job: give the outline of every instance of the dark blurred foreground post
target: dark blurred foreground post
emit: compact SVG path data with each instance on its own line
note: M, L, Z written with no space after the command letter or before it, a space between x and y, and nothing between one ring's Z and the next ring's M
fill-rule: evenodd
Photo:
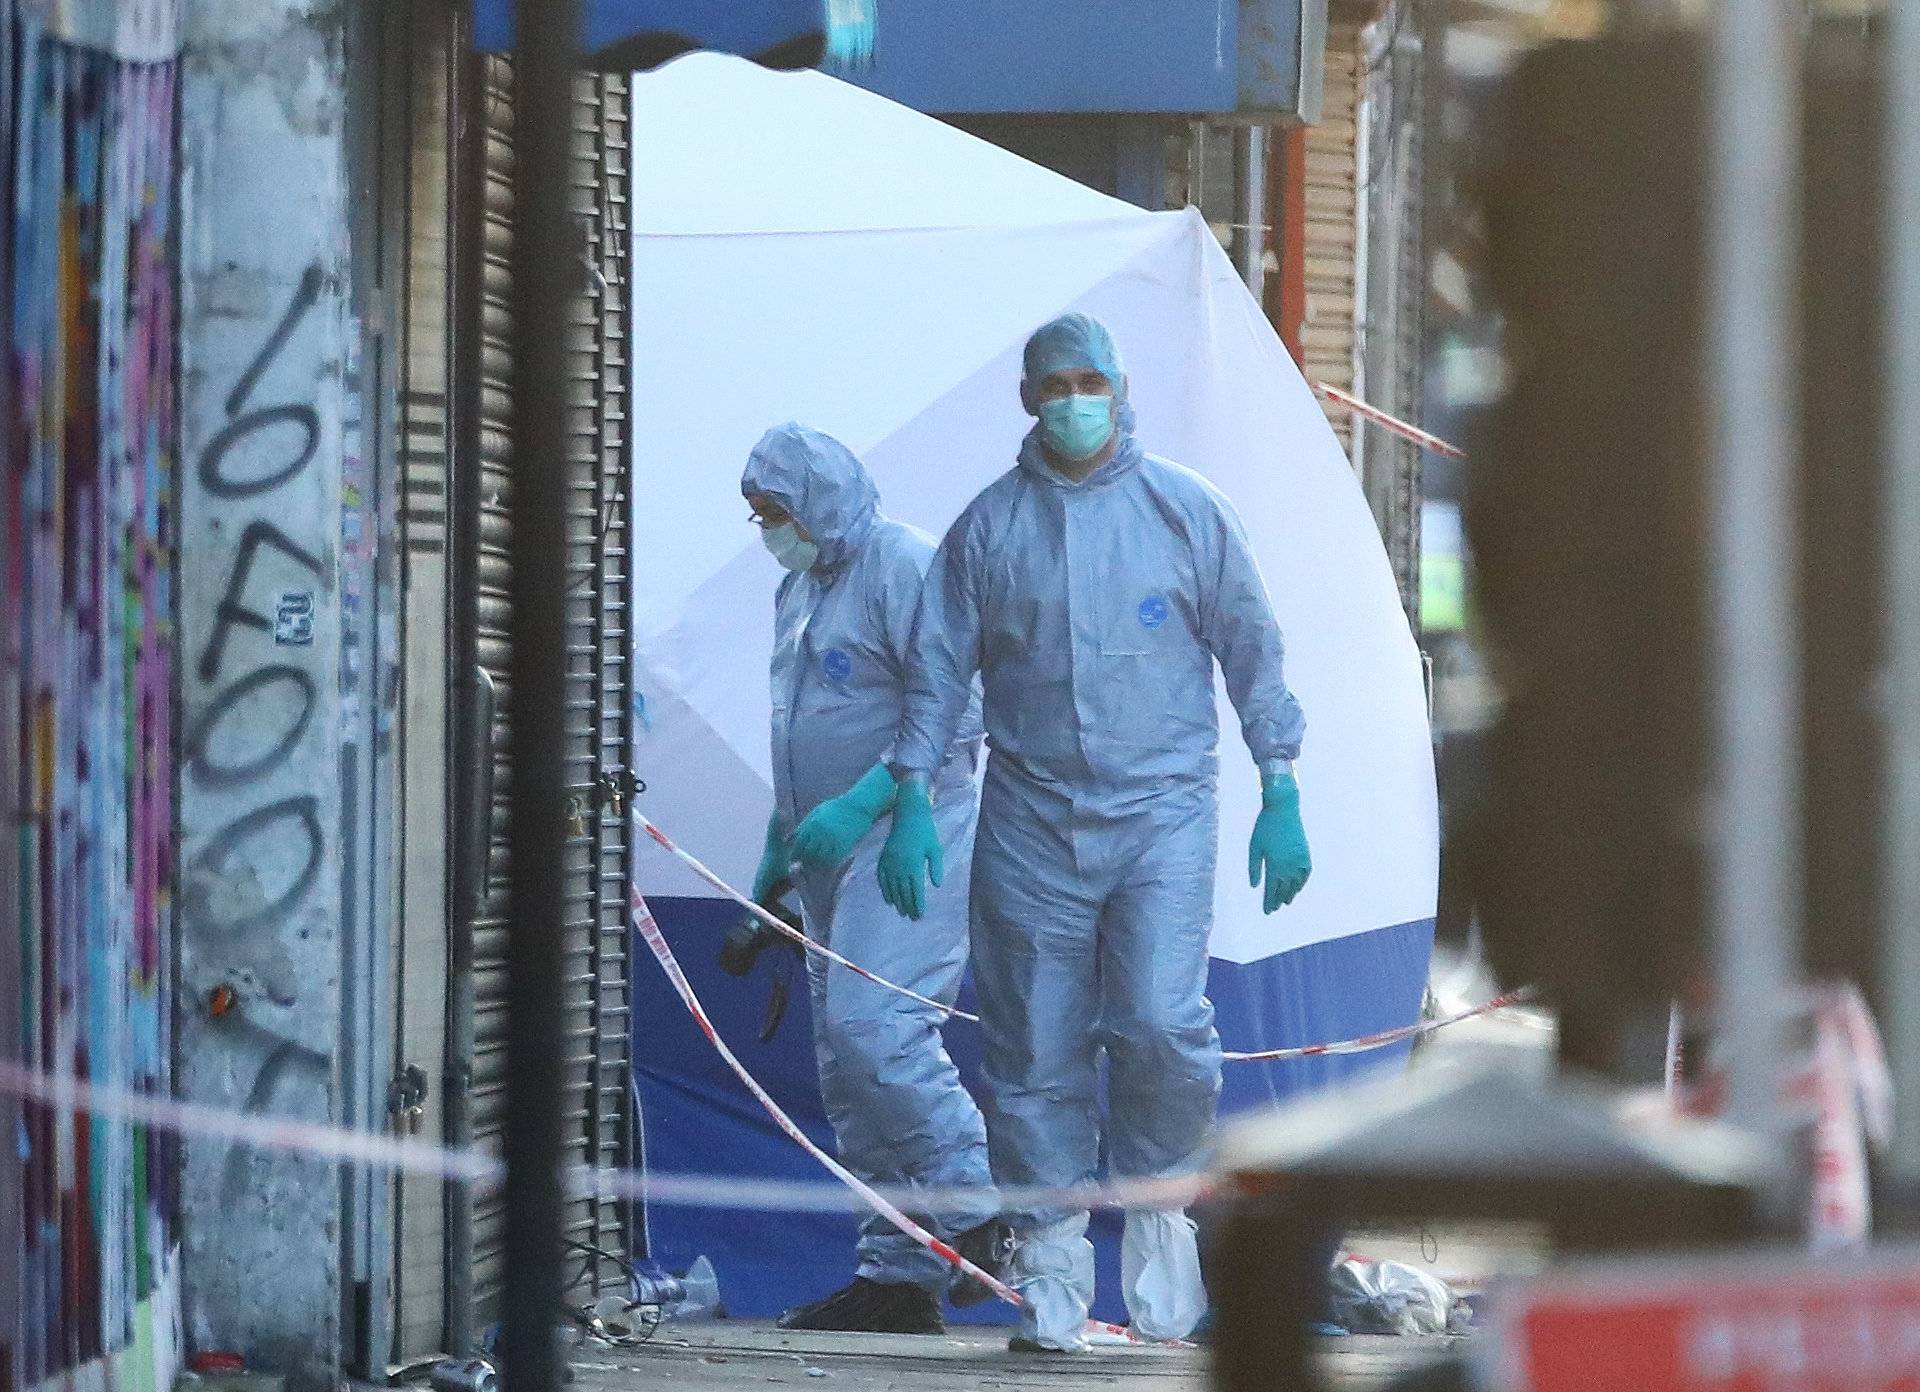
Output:
M1767 1328L1900 1327L1920 1301L1872 1284L1867 1261L1781 1263L1763 1294L1716 1285L1715 1250L1803 1243L1814 1192L1804 1133L1780 1105L1783 1076L1808 1050L1789 1014L1801 982L1856 981L1886 1026L1903 1130L1873 1204L1879 1235L1920 1232L1920 391L1920 13L1794 29L1777 5L1730 2L1714 10L1714 32L1637 30L1530 54L1503 84L1490 157L1478 180L1495 289L1506 315L1511 382L1486 438L1472 440L1466 515L1480 610L1508 700L1491 742L1490 803L1471 894L1501 981L1539 985L1559 1012L1559 1082L1420 1076L1394 1093L1341 1098L1337 1115L1293 1111L1228 1146L1243 1189L1220 1256L1220 1387L1315 1386L1304 1320L1323 1274L1305 1260L1316 1235L1356 1219L1533 1219L1549 1225L1563 1276L1599 1253L1707 1292L1683 1298ZM1669 999L1730 1046L1728 1115L1744 1135L1679 1128L1656 1144L1607 1124L1616 1090L1568 1082L1578 1072L1612 1085L1657 1083ZM1599 1327L1605 1302L1588 1295L1590 1385L1608 1386L1629 1350ZM1908 1280L1910 1249L1880 1258L1882 1281ZM1831 1276L1849 1281L1844 1299L1808 1291ZM1421 1385L1463 1386L1458 1367Z
M1897 1141L1890 1168L1905 1199L1908 1231L1920 1228L1920 852L1920 650L1920 7L1909 3L1890 6L1888 73L1888 192L1881 218L1888 246L1887 425L1883 462L1889 494L1884 570L1888 583L1889 681L1885 696L1889 727L1889 814L1883 838L1888 924L1883 970L1888 986L1888 1044L1895 1061Z
M510 691L510 867L504 1303L500 1348L506 1387L513 1392L554 1392L560 1383L555 1321L561 1296L561 1028L554 1004L561 998L562 882L564 864L565 528L565 318L577 276L567 185L577 18L576 0L519 0L516 32L515 237L513 248L514 402L510 600L514 631Z

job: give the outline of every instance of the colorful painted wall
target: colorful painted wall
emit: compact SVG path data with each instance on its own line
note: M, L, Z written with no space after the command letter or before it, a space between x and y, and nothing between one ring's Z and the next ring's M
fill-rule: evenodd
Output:
M174 797L172 755L175 364L175 63L133 60L71 41L110 7L0 0L0 148L6 160L8 220L0 247L5 373L0 402L0 844L0 1067L117 1091L169 1094ZM161 1133L0 1092L0 1392L33 1387L76 1370L104 1370L116 1388L170 1388L178 1344L175 1142ZM117 7L165 23L164 4Z

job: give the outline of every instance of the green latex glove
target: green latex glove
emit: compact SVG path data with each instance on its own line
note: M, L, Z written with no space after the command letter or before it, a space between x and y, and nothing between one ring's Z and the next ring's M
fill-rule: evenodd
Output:
M895 781L886 766L878 763L868 770L848 792L817 805L801 822L791 839L792 858L813 869L837 866L849 858L858 842L895 803Z
M764 902L773 887L788 876L792 859L777 811L769 818L763 854L752 885L752 897L758 902Z
M925 875L936 888L944 878L944 855L926 787L917 781L907 781L898 786L892 825L879 861L878 876L884 899L901 914L916 921L923 916L925 901Z
M1298 786L1291 772L1262 779L1263 808L1255 823L1249 846L1249 885L1259 888L1265 875L1264 911L1269 914L1292 901L1305 885L1311 872L1311 859L1300 812Z

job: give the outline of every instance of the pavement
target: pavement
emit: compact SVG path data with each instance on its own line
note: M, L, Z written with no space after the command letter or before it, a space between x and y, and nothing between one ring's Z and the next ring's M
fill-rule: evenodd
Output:
M1094 1392L1120 1387L1127 1392L1201 1392L1209 1387L1208 1356L1204 1350L1149 1347L1098 1348L1074 1357L1015 1354L1006 1350L1006 1329L963 1328L942 1337L783 1332L763 1322L720 1321L662 1326L650 1343L633 1349L582 1344L572 1353L572 1392L646 1392L667 1388L706 1392L761 1392L770 1387L810 1388L817 1392ZM1324 1392L1383 1392L1397 1376L1445 1358L1461 1342L1450 1338L1356 1337L1326 1339L1321 1371Z

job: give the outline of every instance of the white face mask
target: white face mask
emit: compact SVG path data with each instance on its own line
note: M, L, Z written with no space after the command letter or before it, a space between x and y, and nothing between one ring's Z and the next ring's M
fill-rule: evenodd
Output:
M767 549L782 566L791 571L804 572L811 569L819 559L819 546L800 537L796 525L789 522L780 526L762 529L762 540Z

